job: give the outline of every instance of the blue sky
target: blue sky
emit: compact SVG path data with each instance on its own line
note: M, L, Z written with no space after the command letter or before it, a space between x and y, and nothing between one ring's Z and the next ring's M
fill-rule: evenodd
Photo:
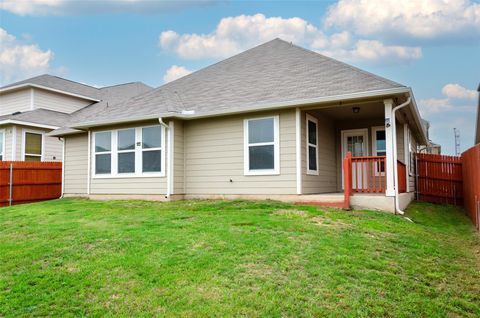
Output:
M471 0L426 0L422 1L402 0L278 1L178 1L174 2L143 0L27 0L1 0L0 8L0 85L47 72L92 85L103 86L132 81L142 81L153 86L157 86L261 43L279 37L412 87L423 117L431 122L431 138L442 145L444 153L454 153L453 127L461 130L461 147L463 151L473 144L477 95L475 91L480 82L480 2Z

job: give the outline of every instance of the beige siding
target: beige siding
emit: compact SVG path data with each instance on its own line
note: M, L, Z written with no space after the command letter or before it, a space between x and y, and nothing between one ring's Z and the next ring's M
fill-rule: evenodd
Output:
M415 179L415 175L416 171L412 172L414 173L410 173L407 170L407 173L409 173L409 185L409 189L411 192L415 191L415 184L416 180ZM412 135L412 140L411 140L413 148L416 149L417 149L418 144L414 137Z
M25 140L24 139L24 132L29 131L36 133L40 133L44 134L44 142L43 157L43 161L62 161L62 142L56 137L49 137L45 135L52 130L46 129L40 129L42 128L24 126L16 125L16 160L24 160L23 148Z
M186 193L191 194L296 194L295 145L295 110L289 110L273 113L231 116L219 118L190 121L185 123L186 175ZM279 114L280 175L263 176L244 176L244 119Z
M87 134L83 134L79 135L74 135L65 137L65 158L64 162L65 172L65 176L64 193L71 195L83 195L87 194L88 166L88 139Z
M55 111L67 113L71 113L80 109L92 103L92 101L87 100L74 97L58 93L48 91L40 89L34 89L34 104L35 108L40 108Z
M4 148L3 161L7 161L12 159L11 155L12 143L12 139L13 133L12 135L13 126L9 125L4 125L6 126L0 126L0 131L3 131L5 135L4 140Z
M27 111L31 109L31 100L30 102L31 94L31 88L27 88L18 91L5 93L0 95L0 116L15 113L13 112L21 111L19 112Z
M185 148L184 137L184 123L181 121L175 121L174 132L174 168L173 166L174 174L174 194L184 194L185 190L184 175L185 167L184 146Z
M95 178L92 173L90 190L91 194L99 194L112 195L117 194L122 195L133 194L144 195L160 194L165 195L167 192L167 177L127 177L123 178L119 177L109 178ZM116 126L110 128L114 129L119 129L135 127L146 126L155 124L158 125L158 121L154 122L150 122L139 124ZM165 170L168 166L168 158L167 145L164 145L165 157L166 162L165 165ZM165 138L166 143L169 141Z
M302 111L301 118L301 148L302 178L302 194L324 193L335 192L337 188L336 163L335 142L335 133L334 122L330 118L312 116L317 118L318 122L318 163L319 175L307 175L307 169L308 165L306 161L307 142L306 137L306 113Z

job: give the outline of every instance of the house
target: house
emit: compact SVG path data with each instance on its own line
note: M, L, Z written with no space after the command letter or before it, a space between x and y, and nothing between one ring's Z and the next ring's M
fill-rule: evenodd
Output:
M429 132L430 130L430 122L424 119L422 119L423 124L426 132L426 135L428 142L427 146L418 149L418 152L422 153L435 154L440 155L441 153L441 145L438 144L433 142L430 138Z
M352 206L395 211L404 207L412 200L415 188L415 153L418 146L429 144L411 88L283 41L275 39L148 92L103 109L92 108L76 121L49 134L65 139L64 183L63 196L85 196L94 199L122 198L165 200L200 198L220 198L275 199L296 202L336 203L343 202L344 158L351 152L352 187L355 194L350 198Z
M70 119L83 113L86 108L93 107L101 108L107 103L111 103L143 93L152 88L142 83L131 83L101 88L97 88L49 75L43 75L11 84L0 88L0 160L25 161L62 161L62 141L55 137L49 137L45 135L56 129L67 125Z

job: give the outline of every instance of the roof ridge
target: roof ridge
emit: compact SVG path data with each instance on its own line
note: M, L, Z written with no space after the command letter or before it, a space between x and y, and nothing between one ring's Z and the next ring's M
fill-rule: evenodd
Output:
M146 86L150 86L146 84L141 81L131 81L133 82L129 82L117 84L105 86L98 88L100 90L107 88L109 88L119 86L133 84L142 84Z

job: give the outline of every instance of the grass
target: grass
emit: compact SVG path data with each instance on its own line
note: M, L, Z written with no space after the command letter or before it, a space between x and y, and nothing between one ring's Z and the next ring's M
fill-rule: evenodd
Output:
M480 312L480 238L462 211L453 207L414 203L408 210L408 215L414 222L386 213L367 211L345 211L268 202L222 201L189 201L166 203L135 201L98 202L78 199L64 199L55 201L0 209L0 317L55 316L124 316L207 317L211 316L288 317L340 316L345 317L478 317Z

